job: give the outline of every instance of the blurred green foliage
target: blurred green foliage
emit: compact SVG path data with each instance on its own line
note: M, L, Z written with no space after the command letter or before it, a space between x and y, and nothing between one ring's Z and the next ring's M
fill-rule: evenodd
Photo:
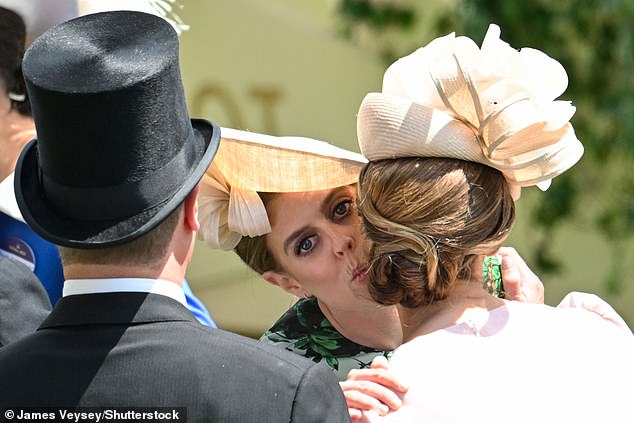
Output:
M410 28L414 22L415 12L405 4L401 7L399 3L389 3L373 2L365 0L348 0L340 2L339 12L348 20L343 26L346 35L350 35L354 25L366 23L376 29L383 30L392 27L399 27L405 29Z
M612 268L605 282L609 293L619 293L627 243L634 233L634 0L537 0L515 1L493 0L454 0L449 7L426 7L434 1L426 0L424 8L419 0L339 0L339 10L344 29L343 35L352 38L355 32L363 31L368 37L380 40L378 53L388 64L430 41L415 39L398 47L385 41L385 33L389 31L416 36L413 26L431 12L431 38L453 32L473 38L479 45L490 23L497 23L502 29L501 38L517 49L526 46L542 50L560 62L569 74L569 87L560 99L569 100L578 108L572 123L586 150L584 157L572 170L557 178L549 190L540 194L531 214L536 240L531 262L541 274L563 271L561 263L549 247L563 223L585 230L595 229L605 236L611 246Z

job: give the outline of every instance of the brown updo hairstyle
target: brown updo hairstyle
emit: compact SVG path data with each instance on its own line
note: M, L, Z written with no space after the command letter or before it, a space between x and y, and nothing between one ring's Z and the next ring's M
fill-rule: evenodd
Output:
M399 304L412 308L446 298L456 279L470 279L472 266L477 256L489 254L497 250L507 237L515 219L515 206L506 180L499 171L480 164L447 158L399 158L369 162L361 173L358 191L360 212L363 217L366 234L373 243L370 254L369 289L374 300L385 305Z
M17 13L0 6L0 87L5 91L3 95L7 95L11 92L16 94L25 96L25 101L19 101L11 100L11 107L23 115L28 116L32 115L22 71L21 64L25 49L26 37L26 28L23 20Z

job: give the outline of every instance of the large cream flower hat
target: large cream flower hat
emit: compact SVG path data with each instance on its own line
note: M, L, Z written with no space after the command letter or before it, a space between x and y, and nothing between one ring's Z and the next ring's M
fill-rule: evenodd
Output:
M557 61L538 50L526 48L517 51L499 38L500 28L491 24L480 49L471 39L451 34L435 39L426 46L392 64L384 74L382 93L370 93L364 98L358 114L357 127L360 150L369 161L401 157L448 157L481 163L500 170L509 182L516 199L522 187L536 185L547 190L551 179L567 170L581 158L584 151L569 121L576 109L569 102L554 100L566 90L568 79L565 70Z

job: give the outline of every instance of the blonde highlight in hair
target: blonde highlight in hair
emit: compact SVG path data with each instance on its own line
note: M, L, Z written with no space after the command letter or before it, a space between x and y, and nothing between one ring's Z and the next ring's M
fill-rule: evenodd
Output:
M453 159L437 158L400 158L393 160L383 160L369 163L361 172L359 186L359 210L363 217L366 234L373 243L370 254L369 287L372 297L382 305L400 304L407 307L416 307L446 298L456 279L470 278L470 271L476 257L494 252L500 247L508 235L515 219L515 208L507 182L499 171L480 164Z

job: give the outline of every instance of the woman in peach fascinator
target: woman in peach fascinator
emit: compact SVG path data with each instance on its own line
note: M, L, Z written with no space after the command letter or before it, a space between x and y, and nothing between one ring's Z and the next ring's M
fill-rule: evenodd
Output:
M555 101L567 87L567 73L557 61L537 50L527 48L517 51L501 40L499 27L491 24L480 49L471 39L452 34L439 38L387 68L381 93L368 93L360 107L357 124L360 149L369 162L361 173L358 188L358 206L370 245L368 286L371 297L383 306L398 306L404 344L396 349L389 363L393 374L409 386L400 409L383 417L372 411L362 413L364 422L437 422L634 421L634 411L627 388L634 379L634 335L625 325L616 325L587 310L507 301L484 293L479 270L484 257L496 251L508 237L515 220L515 204L522 188L534 185L546 190L552 179L571 168L584 153L569 121L575 110L568 101Z

